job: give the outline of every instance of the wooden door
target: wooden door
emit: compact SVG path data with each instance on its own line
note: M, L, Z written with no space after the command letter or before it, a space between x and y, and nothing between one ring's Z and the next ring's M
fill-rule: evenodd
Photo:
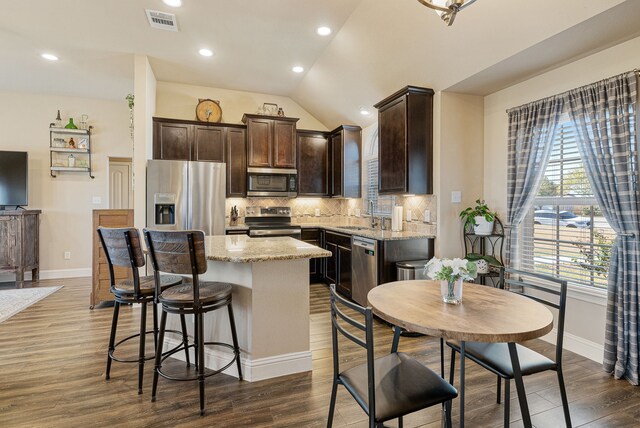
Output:
M224 145L225 129L224 127L205 126L195 125L193 128L193 153L192 160L199 161L225 162L225 149Z
M329 140L327 136L322 133L307 134L305 133L298 133L297 139L298 139L297 149L298 159L297 163L298 171L298 196L309 196L316 197L329 196L330 167L329 156Z
M0 215L0 240L3 244L0 247L0 269L14 269L19 265L20 243L21 239L19 239L20 227L20 220L17 216L5 215Z
M154 122L153 149L153 159L174 160L191 160L191 135L193 125L187 124L176 123Z
M335 243L329 242L325 242L324 247L327 250L331 252L331 256L325 259L325 265L324 276L325 282L337 284L338 282L338 247Z
M272 167L272 136L273 120L269 119L252 118L247 121L247 141L248 163L248 167Z
M132 208L132 164L131 159L109 158L109 208L114 209L127 209Z
M273 120L273 167L284 168L296 168L296 127L295 122Z
M242 197L246 196L246 134L245 129L239 128L226 128L226 139L227 191L227 197Z
M352 294L351 275L352 275L351 270L352 266L351 261L351 257L352 253L351 249L342 246L338 246L338 255L339 277L338 284L337 288L339 292L345 296L350 298Z
M379 111L379 187L379 194L403 193L407 191L407 135L406 122L407 118L406 103L406 96L403 96Z
M332 167L331 196L342 196L343 192L342 182L343 178L343 162L342 139L342 132L340 131L331 136L331 147L332 159L331 163Z

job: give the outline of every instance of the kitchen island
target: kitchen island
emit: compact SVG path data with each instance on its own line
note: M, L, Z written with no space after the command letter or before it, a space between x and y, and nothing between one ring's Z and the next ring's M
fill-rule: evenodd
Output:
M207 272L200 276L201 280L233 282L233 307L241 354L243 378L248 381L256 381L311 370L309 295L309 258L329 257L331 252L289 237L261 238L251 238L245 235L207 236L205 244L208 267ZM205 341L219 341L231 343L228 315L226 311L215 311L205 315L204 326ZM212 369L221 368L231 357L230 353L218 347L208 347L205 351L205 366ZM179 330L179 317L169 316L166 327ZM237 377L237 370L232 366L224 372ZM183 354L179 353L173 357L183 358ZM192 336L192 325L187 325Z

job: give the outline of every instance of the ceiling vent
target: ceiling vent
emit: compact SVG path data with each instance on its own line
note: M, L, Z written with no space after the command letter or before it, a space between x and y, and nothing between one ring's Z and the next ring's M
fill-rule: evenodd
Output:
M151 10L145 9L148 20L151 27L153 28L177 32L178 30L176 17L174 14Z

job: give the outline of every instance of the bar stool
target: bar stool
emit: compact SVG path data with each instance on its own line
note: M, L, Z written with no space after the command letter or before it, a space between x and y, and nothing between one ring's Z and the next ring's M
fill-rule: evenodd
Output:
M192 276L192 283L185 283L179 286L170 288L161 293L158 300L162 305L162 311L155 363L155 368L152 391L152 403L156 400L157 385L159 376L171 380L190 381L197 380L199 384L200 400L200 416L205 414L204 382L206 378L224 371L236 362L239 380L242 380L242 375L237 337L232 305L232 284L223 282L207 282L199 280L199 276L207 271L207 262L205 256L204 231L161 231L144 229L144 233L155 273L156 283L160 281L162 272ZM197 375L180 377L172 376L162 372L162 362L172 354L172 351L161 355L168 312L183 315L188 314L194 315L194 343L188 347L194 347ZM203 314L225 307L228 309L233 345L221 342L204 342L204 331ZM204 345L211 345L225 347L233 351L233 358L222 368L205 373L204 362Z
M154 345L157 345L158 330L157 317L157 306L154 302L155 298L155 276L139 276L138 268L143 267L145 263L138 230L134 228L107 228L101 227L97 229L108 264L110 277L110 290L114 297L114 309L108 349L106 372L106 380L110 380L111 361L130 363L138 363L139 367L138 380L138 394L142 393L144 366L145 360L155 359L155 356L145 357L145 340L146 334L154 334ZM115 343L119 312L121 304L141 304L140 325L139 333L127 337ZM114 355L118 346L130 340L139 337L139 350L137 359L130 359L118 357ZM164 290L182 283L182 278L177 275L165 275L160 278L160 289ZM132 278L116 282L113 266L131 267ZM182 332L171 331L182 335L182 342L176 349L184 348L188 364L189 364L188 341L184 316L181 316ZM153 308L153 330L147 331L146 327L147 309L147 303L151 303Z

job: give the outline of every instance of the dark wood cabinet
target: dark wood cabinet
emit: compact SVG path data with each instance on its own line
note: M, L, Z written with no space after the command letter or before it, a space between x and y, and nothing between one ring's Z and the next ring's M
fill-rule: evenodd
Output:
M361 179L362 157L361 129L359 126L347 125L343 125L330 132L331 160L331 178L330 191L332 197L359 198L361 195Z
M246 127L242 125L230 124L205 124L201 122L161 118L154 118L153 153L153 159L193 161L226 162L227 166L227 197L246 197Z
M192 149L193 151L192 160L199 161L225 162L225 133L228 129L224 127L217 127L194 125L193 128L193 142Z
M226 128L225 140L226 142L226 154L225 159L227 167L227 197L246 197L246 130L243 128L229 128Z
M298 196L319 197L323 197L330 196L330 142L327 133L319 131L298 130L297 134Z
M407 86L375 105L378 110L379 194L432 194L433 187L433 89Z
M191 160L191 143L192 125L187 123L157 121L154 117L153 148L153 159L174 160Z
M247 163L248 167L277 168L296 168L296 122L300 119L282 117L245 114L242 120L247 126L247 152L248 156Z
M302 241L316 246L321 247L321 233L319 229L303 229L301 233L301 239ZM317 280L321 279L322 271L322 263L323 259L319 258L313 258L309 260L309 272L311 280Z
M0 247L0 271L13 271L16 276L16 288L22 288L24 284L24 270L31 270L32 274L32 281L38 281L39 277L39 220L40 210L4 210L0 212Z
M352 291L351 282L351 236L338 233L325 231L324 248L331 251L332 255L325 259L325 264L324 279L328 284L335 283L337 291L346 297L351 298Z

